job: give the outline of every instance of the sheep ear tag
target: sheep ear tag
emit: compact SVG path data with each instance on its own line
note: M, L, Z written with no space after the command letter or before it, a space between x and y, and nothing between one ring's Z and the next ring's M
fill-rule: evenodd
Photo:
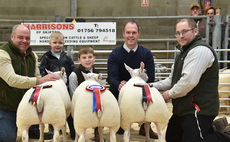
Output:
M148 105L151 103L155 102L154 98L151 92L150 87L153 87L152 84L140 83L135 84L133 85L137 87L142 87L142 103L144 107L145 111L146 110ZM147 107L146 105L147 103Z
M42 90L45 88L49 88L53 86L51 85L47 85L45 86L38 86L34 87L33 86L34 90L29 100L29 104L31 102L32 105L38 105L39 103L40 98Z
M102 113L103 109L102 111L102 107L101 92L106 90L106 87L102 85L88 85L87 87L86 85L86 90L89 91L93 91L93 112L97 110L97 112L101 111Z

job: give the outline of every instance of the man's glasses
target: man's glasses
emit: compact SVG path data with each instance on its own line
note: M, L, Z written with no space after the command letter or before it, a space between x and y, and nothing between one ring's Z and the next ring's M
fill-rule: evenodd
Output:
M195 29L193 27L192 29L184 30L181 32L176 32L175 36L178 37L181 35L184 36L188 31L193 30Z

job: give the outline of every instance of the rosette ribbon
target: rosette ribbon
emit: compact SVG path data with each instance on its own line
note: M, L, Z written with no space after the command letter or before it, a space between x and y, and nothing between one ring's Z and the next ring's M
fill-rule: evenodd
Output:
M106 87L102 85L88 85L87 87L86 85L86 90L94 92L93 93L93 112L95 111L99 112L100 110L102 113L103 109L102 107L101 92L102 92L106 90Z
M137 87L142 87L142 104L144 102L149 105L150 101L152 104L154 100L154 96L153 98L150 88L151 87L153 87L152 84L140 83L135 84L133 85Z
M46 86L41 85L39 86L34 87L33 86L34 90L29 100L29 104L31 102L32 105L38 105L39 103L40 98L43 88L49 88L53 86L51 85L44 85Z

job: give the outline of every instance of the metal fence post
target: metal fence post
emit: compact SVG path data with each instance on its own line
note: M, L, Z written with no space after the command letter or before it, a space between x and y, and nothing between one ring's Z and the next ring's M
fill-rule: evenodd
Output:
M214 15L214 18L213 19L215 24L213 26L213 32L212 43L212 47L215 49L221 49L221 15ZM218 57L220 60L220 52L218 52Z
M55 17L55 21L58 22L63 22L63 16L59 15L56 15Z
M229 33L228 29L229 31L228 25L229 27L229 19L230 15L226 15L225 24L225 28L224 43L224 49L228 49L228 43L229 45L228 40ZM225 61L229 60L228 59L228 53L229 55L228 51L225 51L224 58ZM225 68L229 63L228 63L225 62L224 65Z
M69 56L73 59L73 55L72 50L73 52L73 46L67 46L67 51L66 51Z
M206 27L205 40L208 45L209 43L209 38L212 38L210 37L209 36L209 31L210 33L209 28L211 26L209 22L210 22L210 18L211 17L207 16L206 21Z

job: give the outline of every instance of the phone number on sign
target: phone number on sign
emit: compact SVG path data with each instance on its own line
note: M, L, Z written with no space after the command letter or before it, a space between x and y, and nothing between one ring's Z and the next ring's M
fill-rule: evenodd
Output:
M113 29L77 29L77 32L93 32L106 33L113 33L117 30Z

